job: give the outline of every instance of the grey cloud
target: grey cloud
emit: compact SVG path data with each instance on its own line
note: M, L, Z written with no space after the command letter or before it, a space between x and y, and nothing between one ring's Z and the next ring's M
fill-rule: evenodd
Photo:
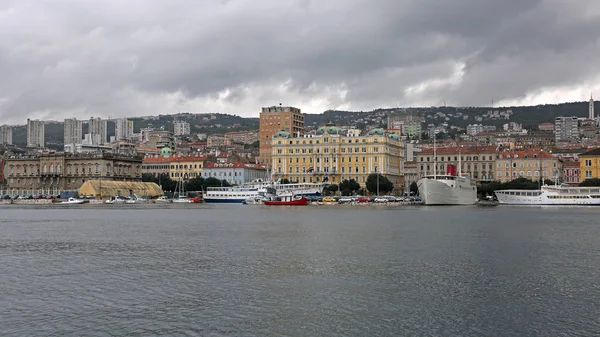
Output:
M22 123L27 116L42 117L142 115L173 112L183 109L201 112L216 110L240 114L257 113L261 106L283 101L300 107L309 112L318 112L330 108L370 109L394 105L430 105L444 102L461 105L488 104L492 97L498 100L519 99L532 92L563 86L594 85L599 70L594 59L600 50L595 32L599 29L600 2L581 0L587 10L577 10L572 3L547 0L452 0L349 0L313 1L309 0L203 1L117 1L41 0L35 2L3 1L0 5L0 73L0 116L6 121Z

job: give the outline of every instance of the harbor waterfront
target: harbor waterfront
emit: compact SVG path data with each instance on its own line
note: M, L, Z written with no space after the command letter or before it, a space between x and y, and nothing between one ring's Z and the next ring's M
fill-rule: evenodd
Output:
M598 209L587 207L483 207L469 206L357 208L300 207L276 208L220 204L173 204L97 205L88 204L66 208L56 205L25 206L13 205L0 206L0 269L2 328L3 336L128 335L270 336L395 336L399 335L520 336L591 336L600 331L598 302L600 298L600 276L593 267L600 264L600 228L597 223Z

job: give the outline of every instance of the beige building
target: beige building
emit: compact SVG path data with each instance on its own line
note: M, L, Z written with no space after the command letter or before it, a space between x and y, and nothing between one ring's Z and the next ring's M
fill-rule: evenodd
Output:
M304 132L304 115L302 114L300 109L293 107L274 106L270 107L263 107L260 114L259 129L259 143L260 145L259 160L261 164L266 165L271 164L271 147L273 135L280 131L285 131L296 137Z
M458 172L459 160L461 163L461 173L479 181L489 181L494 180L496 153L496 148L492 146L470 147L455 147L436 148L437 158L434 158L434 149L430 148L424 149L420 152L416 154L419 179L420 178L431 175L435 173L439 175L446 174L452 164ZM437 171L434 170L437 165Z
M6 159L4 170L8 188L12 190L76 190L87 180L91 179L111 181L141 181L142 171L141 167L142 161L141 157L103 153L83 153L79 154L60 153L29 156L10 157Z
M536 149L519 151L500 151L497 155L495 180L504 182L513 180L522 177L536 181L542 179L548 179L561 178L563 171L562 161L558 158L546 152Z
M387 177L399 190L403 190L404 154L402 141L398 135L386 133L381 129L371 130L368 135L359 137L346 137L340 128L329 125L317 130L316 135L293 137L291 133L284 131L277 132L272 138L272 171L273 179L284 178L302 183L319 182L328 182L332 184L337 184L344 180L354 179L364 187L369 174L377 172Z

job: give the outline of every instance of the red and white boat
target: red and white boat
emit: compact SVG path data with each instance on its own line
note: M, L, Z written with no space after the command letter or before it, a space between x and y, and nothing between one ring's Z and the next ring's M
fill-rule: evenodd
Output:
M308 199L303 196L298 197L294 197L292 193L286 193L272 198L271 200L264 200L263 203L264 205L273 206L303 206L308 205Z

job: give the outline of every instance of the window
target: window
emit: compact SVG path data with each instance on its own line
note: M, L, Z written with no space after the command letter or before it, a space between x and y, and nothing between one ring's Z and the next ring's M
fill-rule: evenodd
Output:
M592 160L585 160L585 166L587 167L591 167L592 165Z

